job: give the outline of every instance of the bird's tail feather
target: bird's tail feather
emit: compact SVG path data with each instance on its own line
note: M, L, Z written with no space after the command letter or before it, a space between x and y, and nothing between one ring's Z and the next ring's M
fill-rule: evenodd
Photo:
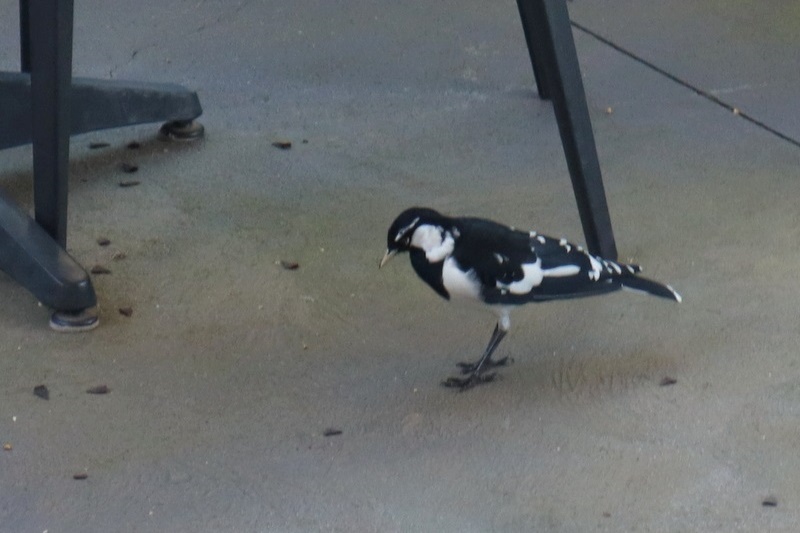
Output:
M642 292L656 296L676 301L681 303L682 297L669 285L663 284L646 278L635 276L627 276L620 279L623 288L634 291Z

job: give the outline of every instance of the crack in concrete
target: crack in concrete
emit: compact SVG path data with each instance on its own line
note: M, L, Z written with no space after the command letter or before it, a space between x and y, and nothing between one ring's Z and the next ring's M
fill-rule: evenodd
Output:
M730 87L726 87L715 89L709 89L709 93L716 95L735 93L740 92L751 91L762 88L765 88L769 86L769 83L764 82L759 84L746 84Z
M571 21L571 25L578 30L606 45L618 52L643 65L651 70L688 89L717 105L726 109L741 118L800 149L800 141L776 129L718 97L713 90L705 90L678 76L673 74L636 54L609 39L578 23Z
M178 35L178 38L184 38L201 33L226 21L235 18L240 12L253 3L254 0L243 0L230 12L224 11L218 14L214 19L209 22L204 22L195 28ZM158 41L134 49L127 61L114 66L109 71L109 77L113 79L117 71L121 70L131 64L140 53L146 50L158 47L164 41Z
M217 18L210 22L201 24L198 28L186 33L185 36L196 34L218 25L227 19L235 18L240 12L253 3L253 0L243 0L230 14L223 12L218 15Z

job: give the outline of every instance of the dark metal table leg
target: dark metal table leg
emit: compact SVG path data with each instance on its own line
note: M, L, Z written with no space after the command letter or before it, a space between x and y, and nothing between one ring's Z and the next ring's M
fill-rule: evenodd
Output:
M51 327L58 330L81 331L97 326L96 296L88 274L65 250L66 239L69 135L134 124L166 121L161 133L173 139L190 140L202 137L203 127L194 121L202 112L197 94L179 85L82 79L71 77L73 0L20 0L21 73L0 72L0 149L33 142L34 160L34 198L35 222L0 190L0 268L33 294L44 304L56 310L51 320Z
M67 196L70 123L72 48L72 20L73 0L32 0L29 6L30 26L31 92L35 219L62 247L66 247Z
M538 56L547 80L547 86L553 101L554 109L588 248L591 252L612 259L618 257L590 119L568 13L565 0L518 0L526 34L540 34L541 38L530 39L527 44L534 43L538 48L529 51L532 56Z
M539 97L544 100L550 100L550 92L548 84L547 72L545 70L546 66L541 59L541 50L548 45L545 40L541 25L544 18L544 13L540 1L517 0L517 4L522 22L523 30L530 58Z
M30 73L30 33L29 0L19 0L20 40L20 54L21 72Z
M7 204L4 229L7 233L6 245L15 251L13 264L5 265L14 277L46 303L56 309L51 322L53 329L78 331L94 328L98 322L93 308L96 304L96 297L89 278L80 266L66 254L67 202L71 102L73 7L73 0L32 0L26 5L21 5L21 18L27 16L29 35L20 37L30 45L21 55L30 68L31 134L33 146L34 200L35 223L23 224ZM48 235L49 239L39 234L38 227ZM28 264L28 274L19 270Z

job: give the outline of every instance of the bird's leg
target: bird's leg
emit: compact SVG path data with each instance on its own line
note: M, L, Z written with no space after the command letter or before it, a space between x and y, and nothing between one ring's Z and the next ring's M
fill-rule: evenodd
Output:
M456 363L461 370L461 374L469 374L475 372L479 367L484 371L490 368L505 366L509 363L508 356L498 360L491 359L491 355L495 349L507 332L501 329L496 325L486 349L484 353L479 360L473 363L465 362Z
M499 322L495 328L485 351L481 357L476 363L463 366L465 373L469 373L469 377L461 378L450 377L441 384L447 387L458 388L465 390L475 385L485 383L491 381L495 378L496 374L483 374L484 369L496 366L501 366L507 363L507 358L497 361L492 361L490 357L507 333L507 329L501 328Z

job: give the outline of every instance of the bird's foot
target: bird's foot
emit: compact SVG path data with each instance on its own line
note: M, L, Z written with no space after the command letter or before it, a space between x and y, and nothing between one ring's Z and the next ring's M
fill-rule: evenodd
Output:
M459 389L461 392L467 390L475 386L480 385L494 381L497 375L496 373L483 374L481 373L473 373L465 378L449 377L441 383L444 387Z
M487 369L507 366L515 361L507 356L497 360L490 359L483 364L482 368ZM478 367L478 363L461 362L456 364L459 367L462 374L470 374L475 372Z

